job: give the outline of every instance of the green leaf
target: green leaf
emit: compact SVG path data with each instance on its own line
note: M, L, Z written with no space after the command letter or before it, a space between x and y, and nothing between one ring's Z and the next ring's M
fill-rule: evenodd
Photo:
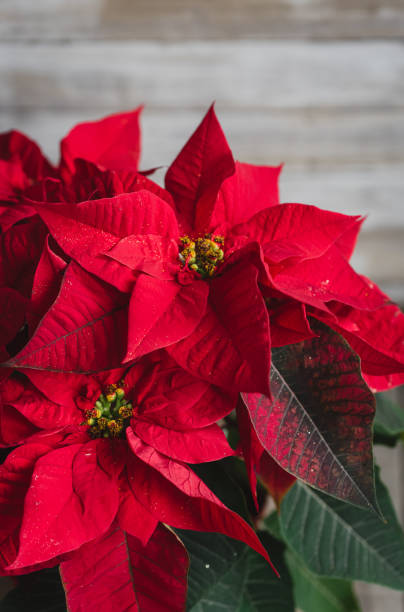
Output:
M177 530L190 556L190 568L188 576L188 593L187 608L188 612L209 612L218 610L225 612L294 612L291 578L282 557L283 549L282 545L265 533L259 535L267 549L272 561L280 573L282 578L278 579L269 564L258 554L240 542L219 534L193 532Z
M277 510L275 510L264 519L264 524L265 528L270 534L270 535L278 540L283 542L283 538L280 526L279 517Z
M57 567L55 567L16 577L17 581L17 586L9 592L1 602L0 607L0 612L38 612L66 612L66 604L64 591Z
M293 579L293 589L295 598L296 606L304 612L360 612L360 608L357 600L355 596L350 582L345 580L321 577L309 571L302 561L294 554L290 551L287 551L285 557Z
M312 571L317 574L367 582L372 582L404 591L404 535L397 520L387 489L380 480L377 473L376 488L378 500L386 522L381 521L373 512L355 507L318 492L300 482L296 483L285 496L282 502L280 512L280 520L282 532L287 543Z
M391 400L387 393L378 393L376 396L376 412L374 426L375 442L386 444L390 446L394 446L399 438L404 435L404 408L398 405Z
M250 495L248 480L245 471L245 463L236 458L227 458L222 460L208 463L192 465L192 469L227 507L234 511L251 524L251 514L250 510L254 507L246 500L246 495Z

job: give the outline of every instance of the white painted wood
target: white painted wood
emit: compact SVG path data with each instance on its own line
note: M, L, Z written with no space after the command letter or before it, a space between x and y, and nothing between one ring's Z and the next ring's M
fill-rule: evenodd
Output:
M131 107L143 101L156 108L203 108L214 99L226 108L243 108L248 123L248 109L311 109L318 114L322 109L345 108L390 110L403 108L404 92L404 46L397 42L352 42L244 41L214 41L169 43L151 42L83 42L61 45L40 44L34 45L0 44L0 106L14 108L67 108L90 109Z
M270 38L328 38L401 37L404 29L404 6L400 0L204 0L116 0L3 0L0 4L0 36L12 40L25 40L118 39L151 39L167 40L190 39Z

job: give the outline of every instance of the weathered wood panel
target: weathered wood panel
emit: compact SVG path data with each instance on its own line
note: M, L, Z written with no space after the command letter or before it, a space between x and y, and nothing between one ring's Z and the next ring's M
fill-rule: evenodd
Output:
M404 34L404 8L402 0L276 0L172 0L168 2L164 0L2 0L0 7L0 36L4 39L19 40L124 39L153 39L174 41L184 39L299 38L397 38Z
M322 108L404 109L404 45L398 42L353 42L255 41L213 42L166 43L146 42L81 42L63 45L40 44L36 45L0 44L0 106L35 108L87 108L93 110L107 106L115 109L132 106L142 100L157 108L203 108L214 99L223 106L243 108L247 116L249 109L314 109L318 116Z

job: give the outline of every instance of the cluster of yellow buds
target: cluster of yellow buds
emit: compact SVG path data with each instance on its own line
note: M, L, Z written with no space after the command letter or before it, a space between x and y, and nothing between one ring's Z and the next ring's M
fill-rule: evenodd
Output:
M133 413L133 406L125 397L125 391L121 386L115 385L110 385L106 393L101 394L95 403L94 408L86 411L85 414L86 420L81 424L88 426L91 437L96 438L117 438L122 437L131 417Z
M194 240L187 236L180 238L181 249L179 253L179 258L183 267L187 267L195 272L205 279L213 276L218 266L224 260L224 253L223 249L224 243L224 237L210 234L207 234Z

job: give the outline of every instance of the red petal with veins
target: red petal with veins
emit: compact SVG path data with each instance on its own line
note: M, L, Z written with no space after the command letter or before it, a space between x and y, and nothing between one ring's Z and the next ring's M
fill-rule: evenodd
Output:
M209 290L208 284L197 280L188 285L182 285L175 281L165 281L143 274L138 278L131 297L129 311L128 349L124 362L136 359L150 352L173 344L187 337L196 327L204 314Z
M232 154L212 106L207 113L201 123L181 151L168 170L165 179L166 187L173 197L177 208L180 226L182 231L187 232L193 229L198 232L206 229L213 210L218 191L223 181L235 172L235 166Z
M61 165L62 171L74 172L74 160L79 157L110 169L137 170L140 153L140 136L139 117L142 106L132 111L111 115L97 121L82 123L75 126L64 138L61 143Z
M118 243L120 239L133 234L138 235L156 234L170 238L178 239L178 228L174 212L168 203L145 189L129 194L122 194L109 199L93 200L72 205L36 204L37 210L47 225L51 234L65 252L87 270L95 274L123 291L129 291L133 285L134 279L132 271L106 255L109 250Z
M182 461L190 463L202 463L206 461L216 461L234 455L234 451L230 447L224 434L220 427L215 424L199 429L194 428L188 431L177 431L174 429L168 429L147 420L133 419L131 426L136 435L146 443L160 452L178 461Z
M219 233L238 224L245 222L263 209L279 204L278 181L281 167L259 166L236 162L234 174L225 180L221 185L210 221L208 229Z
M270 266L270 270L273 275L273 285L280 291L298 300L325 311L325 302L337 301L361 310L373 310L382 306L386 303L386 297L379 291L371 290L368 281L354 271L335 245L333 245L321 256L311 260L307 260L294 264L287 264L275 274Z
M39 325L34 335L22 351L6 364L17 368L31 368L44 370L82 373L113 368L121 364L125 349L127 309L124 305L124 296L113 288L91 276L72 262L67 269L59 295Z
M170 280L178 270L178 247L176 241L172 238L150 234L146 235L131 235L122 239L106 253L107 256L124 265L132 270L141 271L159 279Z
M115 482L104 470L100 469L97 459L97 446L100 441L95 440L84 444L75 444L54 450L41 457L36 463L32 478L32 484L25 498L24 511L20 534L20 545L18 556L9 569L16 569L45 561L62 554L76 549L107 531L117 512L119 500L118 490Z
M127 435L129 443L136 457L132 459L134 463L133 478L129 483L140 502L152 511L158 520L179 528L203 531L218 532L243 541L269 561L268 555L255 533L240 516L227 508L196 475L187 465L172 460L144 443L128 428Z
M39 322L56 298L59 291L64 272L67 266L66 262L52 251L49 246L49 235L46 239L43 251L35 272L31 297L30 310L27 315L28 321L31 331L37 326Z
M210 281L211 293L206 313L194 332L182 341L166 349L182 367L209 382L230 390L259 389L264 393L268 393L268 379L270 363L270 342L268 313L261 293L257 284L258 270L252 264L242 261L226 269L225 273Z
M290 203L271 207L261 211L247 221L233 228L232 233L258 241L261 245L267 260L277 263L290 257L301 259L312 259L325 253L346 231L359 224L360 218L322 210L314 206Z
M68 607L71 612L100 612L114 612L124 610L128 612L177 612L185 609L187 581L188 557L184 547L176 535L163 526L159 526L146 546L143 546L139 540L124 532L114 524L109 531L97 540L83 546L72 558L61 565L61 575L66 593Z
M10 453L0 468L0 573L6 573L3 569L14 561L18 547L18 537L21 520L24 512L24 499L30 484L33 471L38 458L48 452L49 448L46 444L32 444L19 447Z

